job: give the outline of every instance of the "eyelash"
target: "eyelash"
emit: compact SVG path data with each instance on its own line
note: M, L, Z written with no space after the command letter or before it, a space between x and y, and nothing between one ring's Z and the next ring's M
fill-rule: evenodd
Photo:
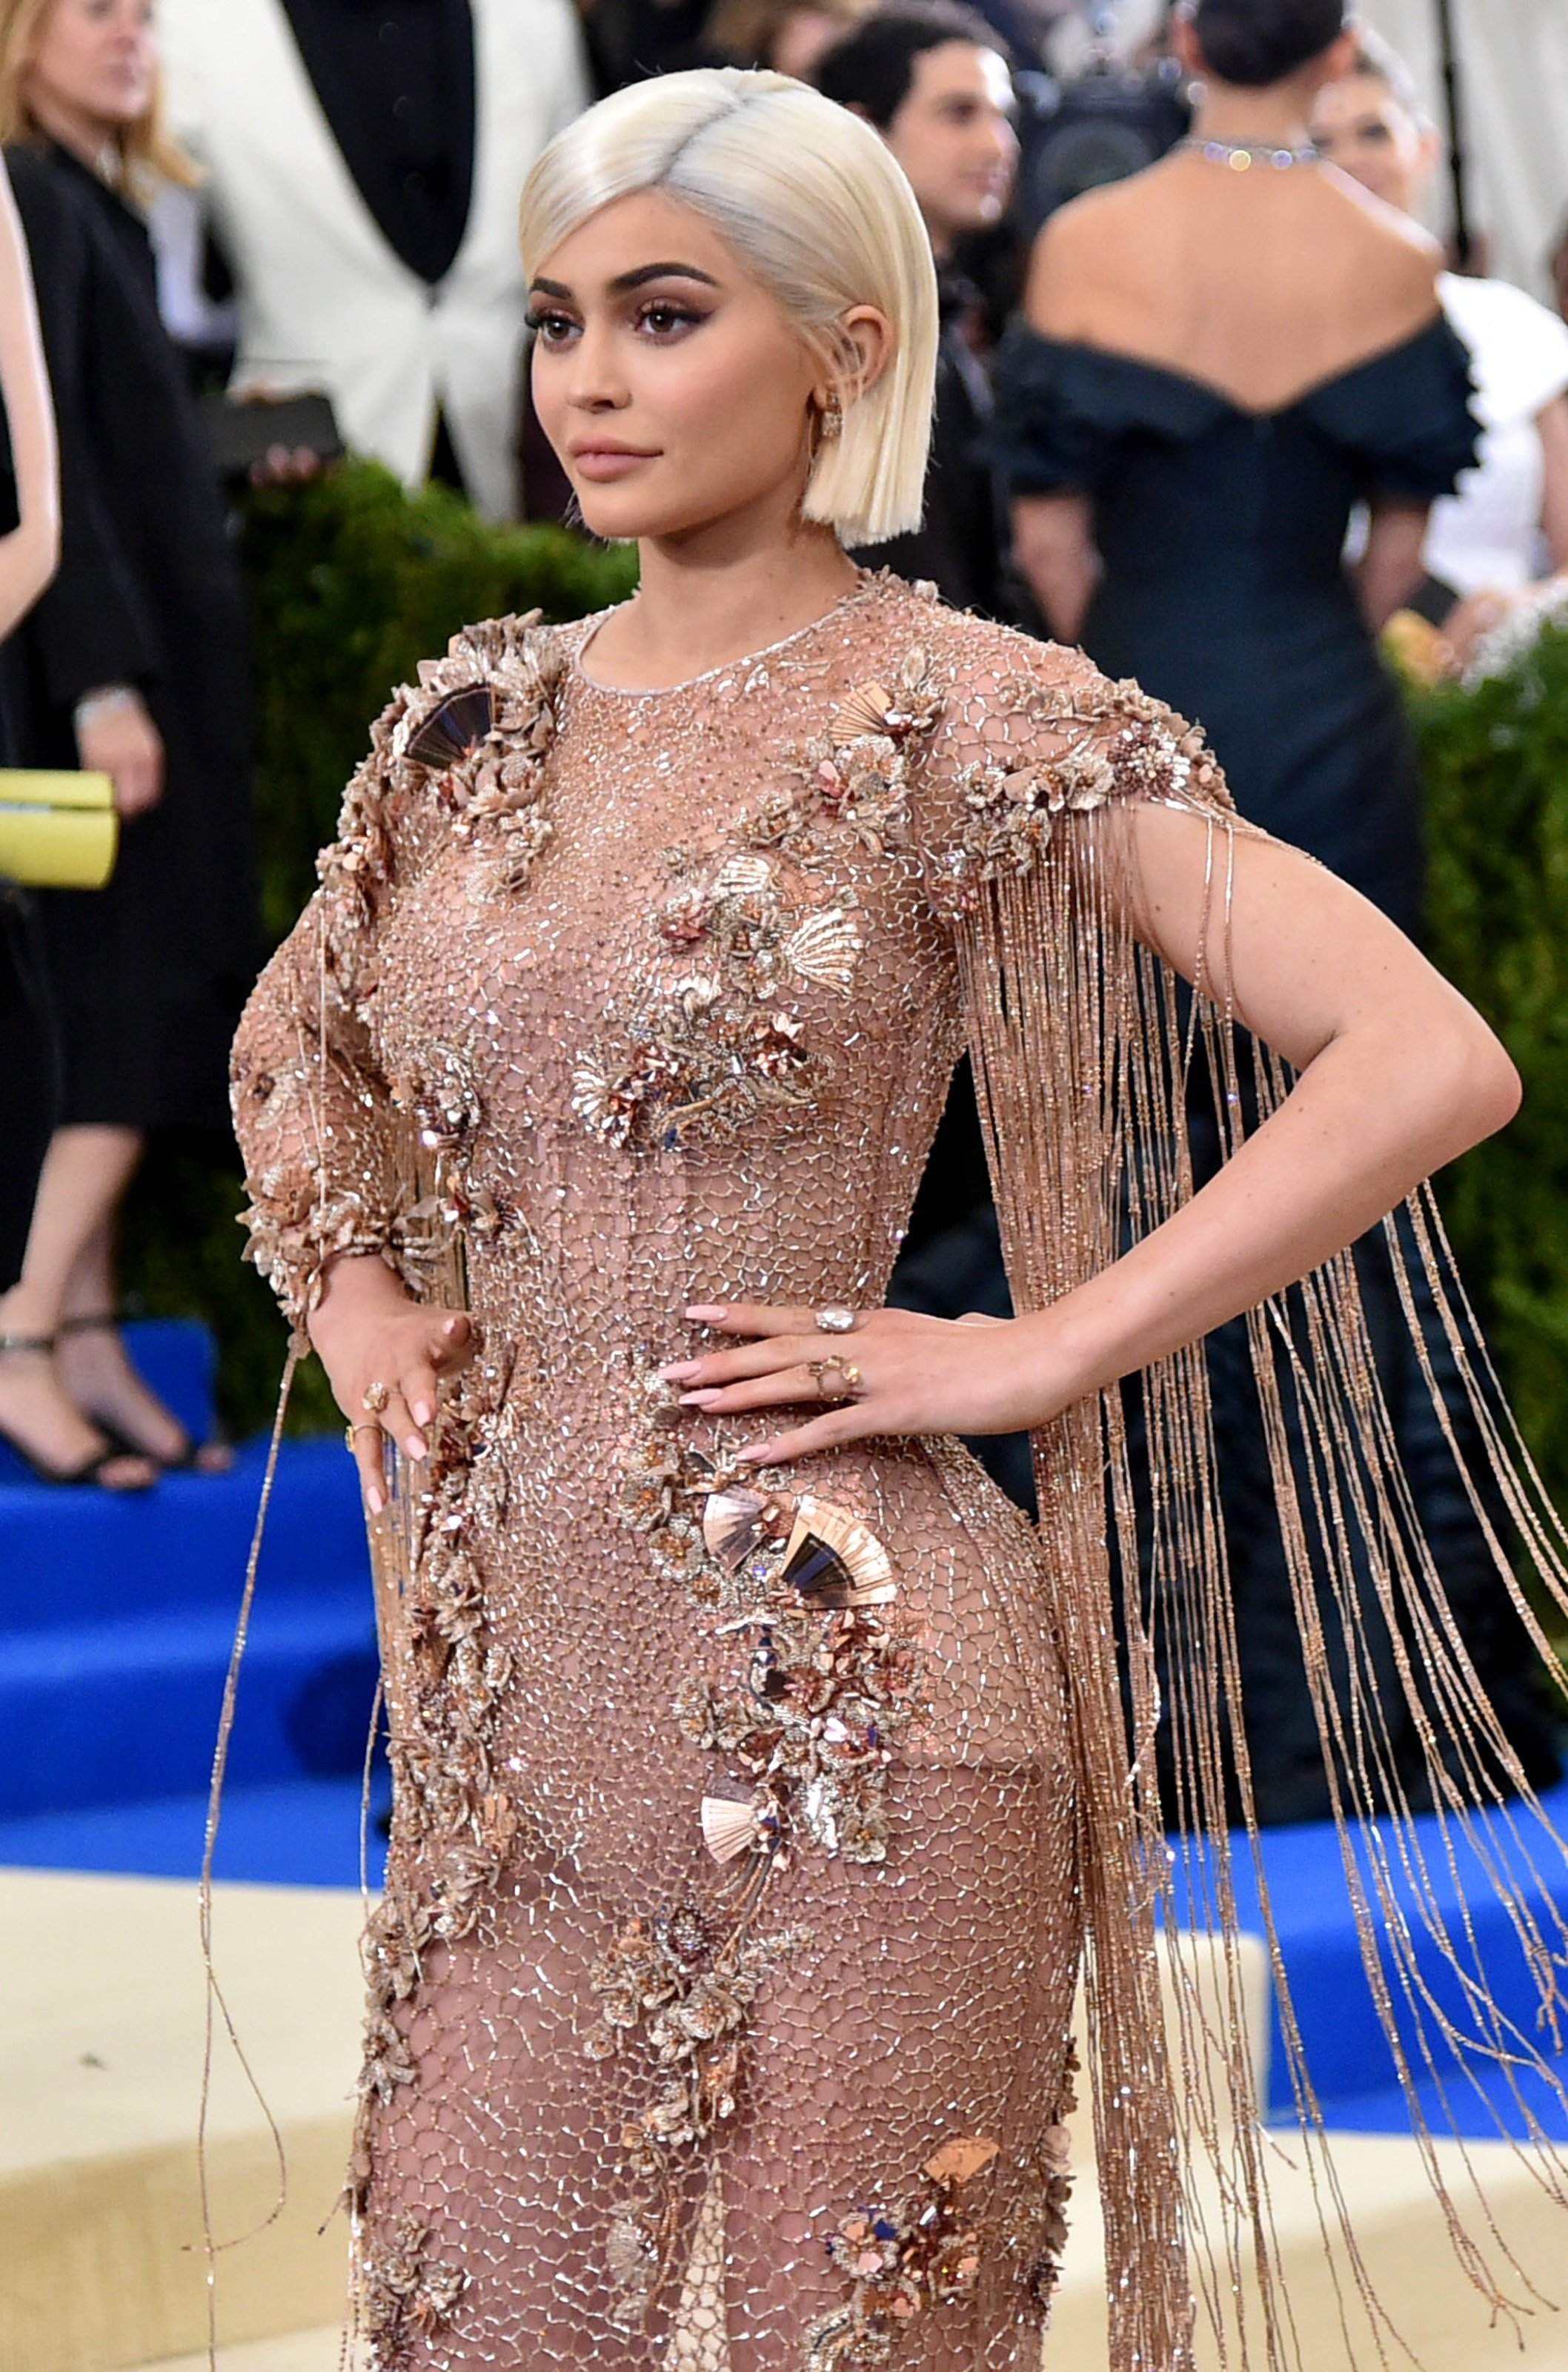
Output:
M640 324L648 327L656 343L665 343L672 330L698 325L707 317L702 311L688 308L670 299L656 299L640 308L634 319ZM533 307L526 316L527 327L548 346L560 346L578 326L572 317L547 308ZM652 330L651 325L657 319L668 324L664 330Z

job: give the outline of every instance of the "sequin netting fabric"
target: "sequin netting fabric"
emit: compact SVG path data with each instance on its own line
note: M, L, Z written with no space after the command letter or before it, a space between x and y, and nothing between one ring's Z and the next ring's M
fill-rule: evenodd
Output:
M699 2372L1014 2372L1038 2363L1067 2207L1072 2005L1085 1936L1118 2372L1189 2362L1192 2311L1181 2159L1207 2139L1233 2157L1222 2255L1267 2217L1246 2052L1233 2050L1234 2114L1193 2119L1167 2055L1154 1966L1164 1845L1132 1758L1152 1717L1144 1660L1118 1677L1107 1537L1132 1525L1115 1396L1042 1436L1039 1539L953 1442L873 1442L757 1481L730 1463L746 1437L677 1407L652 1371L708 1340L681 1320L689 1301L879 1302L960 1047L974 1046L1019 1301L1063 1290L1187 1191L1173 1124L1187 1044L1136 934L1120 818L1140 797L1186 806L1207 822L1219 904L1235 818L1212 762L1182 721L1067 655L958 616L888 578L865 578L825 620L761 656L662 693L617 693L590 680L592 626L473 628L381 719L312 904L261 980L236 1049L235 1109L251 1177L253 1253L298 1320L335 1252L379 1250L420 1294L469 1299L482 1347L374 1541L396 1790L388 1889L367 1937L370 2018L354 2166L357 2340L383 2372L587 2366ZM1227 1705L1222 1566L1205 1505L1202 1366L1186 1360L1147 1387L1170 1505L1151 1587L1180 1595L1202 1679L1185 1710L1193 1828L1222 1826L1204 1787ZM1486 1730L1457 1647L1427 1612L1415 1680L1461 1740ZM1392 1473L1366 1390L1341 1436L1373 1536ZM1344 1342L1311 1357L1356 1361L1350 1270L1313 1287ZM1342 1376L1313 1402L1330 1434L1358 1379ZM1309 1623L1317 1536L1295 1503ZM1292 2359L1264 2281L1268 2361ZM1422 1584L1407 1526L1386 1560Z

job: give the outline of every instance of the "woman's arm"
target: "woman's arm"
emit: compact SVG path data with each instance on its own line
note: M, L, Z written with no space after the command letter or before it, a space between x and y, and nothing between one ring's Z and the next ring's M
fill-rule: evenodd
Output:
M1541 441L1544 469L1542 524L1553 574L1568 574L1568 397L1558 396L1537 415L1536 424Z
M0 387L9 435L16 485L18 526L0 541L0 638L9 634L52 581L60 555L59 464L54 420L30 266L9 180L0 158Z
M1075 493L1016 497L1011 507L1015 557L1055 637L1063 644L1076 645L1103 568L1093 539L1091 506L1086 497Z
M859 1397L750 1448L757 1461L783 1460L867 1435L989 1432L1040 1425L1079 1399L1176 1351L1284 1287L1357 1238L1427 1175L1505 1123L1517 1106L1518 1081L1505 1052L1475 1012L1372 905L1307 858L1262 838L1239 834L1218 855L1235 866L1228 930L1212 925L1204 962L1209 983L1231 989L1238 1017L1302 1074L1292 1096L1202 1192L1134 1249L1046 1310L984 1329L895 1311L869 1312L851 1337L823 1338L804 1311L703 1305L688 1315L720 1331L759 1339L668 1371L697 1405L721 1415L811 1399L819 1389L807 1364L841 1353L860 1370ZM1125 810L1140 882L1139 930L1171 965L1191 976L1210 897L1211 828L1199 815L1138 804Z
M1423 552L1427 532L1430 506L1378 497L1371 503L1366 548L1353 570L1365 615L1374 633L1378 634L1421 583L1423 573Z

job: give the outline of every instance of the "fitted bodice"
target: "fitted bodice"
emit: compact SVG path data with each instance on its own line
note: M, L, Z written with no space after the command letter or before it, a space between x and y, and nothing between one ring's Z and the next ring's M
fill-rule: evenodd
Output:
M527 1331L599 1356L614 1336L668 1340L686 1300L761 1296L789 1301L882 1296L960 1040L951 952L908 848L878 847L822 814L775 820L813 788L834 710L862 679L902 661L934 611L910 596L861 594L774 652L669 692L630 695L600 688L568 657L538 796L551 831L519 894L500 903L469 894L484 851L452 839L389 917L367 1018L379 1065L389 1079L419 1081L433 1040L451 1048L473 1084L485 1121L470 1163L471 1191L494 1195L518 1221L470 1260L475 1294L530 1300Z

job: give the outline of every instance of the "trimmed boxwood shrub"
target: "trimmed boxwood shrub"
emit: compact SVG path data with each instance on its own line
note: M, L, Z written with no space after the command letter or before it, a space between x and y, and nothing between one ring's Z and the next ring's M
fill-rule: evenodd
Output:
M1568 1509L1568 632L1550 631L1506 671L1470 687L1446 686L1411 693L1427 777L1431 847L1429 952L1497 1029L1523 1076L1525 1105L1512 1127L1466 1157L1439 1180L1439 1194L1450 1233L1527 1438L1558 1508Z
M259 700L258 808L265 927L271 944L285 935L314 887L316 852L333 836L343 786L366 748L368 726L392 691L466 622L539 608L549 620L567 620L623 598L635 581L634 553L601 548L557 526L492 527L450 490L431 486L411 496L382 466L354 459L303 486L258 492L247 497L242 518L243 555L250 590ZM285 1334L271 1293L240 1258L238 1161L228 1147L162 1141L154 1147L127 1207L122 1242L127 1302L149 1313L201 1316L215 1331L221 1349L221 1393L226 1423L243 1434L271 1420L284 1353ZM314 1361L302 1373L293 1413L296 1429L318 1429L340 1422Z

